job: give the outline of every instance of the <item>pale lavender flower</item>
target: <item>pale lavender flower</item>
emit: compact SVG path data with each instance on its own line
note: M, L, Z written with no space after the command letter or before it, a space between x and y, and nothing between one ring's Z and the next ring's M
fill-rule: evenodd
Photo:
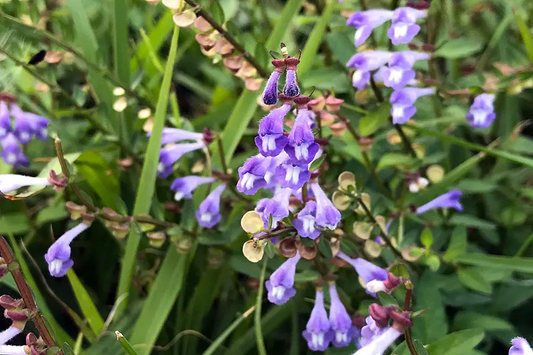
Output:
M33 186L48 186L52 183L46 178L31 177L22 175L10 174L0 174L0 193L7 193L16 190L22 187Z
M267 182L264 188L275 188L278 182L277 179L277 168L285 161L290 158L285 151L281 151L279 155L275 157L269 158L270 162L269 166L264 176L264 180Z
M288 259L271 275L269 280L265 284L268 291L268 300L274 304L281 305L285 303L296 294L296 290L293 288L294 284L294 279L296 270L296 266L301 257L298 252L294 257Z
M493 103L495 96L490 94L481 94L474 99L474 102L470 108L469 114L467 113L466 117L470 124L474 128L488 128L496 118Z
M13 325L12 325L8 328L0 333L0 348L5 344L23 331L25 324L25 322L20 322L18 326L17 323L13 322ZM0 350L0 354L5 354L1 352Z
M243 166L238 169L239 176L239 180L237 183L237 190L248 195L254 195L260 188L264 188L267 184L265 177L270 166L272 158L270 157L265 157L261 155L257 155L247 159Z
M221 195L226 188L226 184L221 184L209 194L206 198L200 205L198 209L195 213L195 215L199 225L204 228L212 228L220 221L222 217L220 213L220 203Z
M10 112L7 103L3 101L0 101L0 139L1 139L5 138L8 133L12 132L12 126L10 118Z
M416 61L421 60L427 60L430 56L426 53L422 53L410 51L396 52L390 59L388 63L388 67L384 67L383 75L384 79L384 83L387 87L391 87L396 90L400 90L414 79L416 74L412 68Z
M198 142L194 143L177 144L160 149L160 156L157 175L161 178L165 178L169 176L173 171L172 166L178 160L185 154L192 151L204 148L206 144L203 142Z
M89 227L86 223L81 223L65 233L50 246L44 257L49 266L50 275L54 277L61 277L65 276L68 270L75 264L71 258L71 249L70 245L75 238Z
M366 285L371 284L372 281L383 281L388 280L388 274L387 270L377 266L370 262L364 259L360 258L353 259L340 250L336 256L347 262L353 266L360 277L365 281ZM375 297L376 297L375 293L370 292L370 290L367 290L368 293Z
M301 237L307 237L314 240L322 233L316 226L316 215L317 205L315 201L309 200L306 204L304 208L301 210L293 221L293 225L296 229Z
M509 351L508 355L533 355L533 350L530 346L526 339L519 337L515 337L517 338L512 339L511 343L512 345Z
M435 92L435 90L430 88L425 88L408 87L394 92L391 96L390 101L392 105L391 111L390 111L393 118L393 124L403 124L407 122L411 117L413 117L417 110L414 104L419 97L429 95L433 95Z
M309 349L316 351L325 351L334 337L334 333L331 329L330 323L328 319L326 310L324 306L324 292L320 289L316 290L315 304L310 316L309 320L306 326L306 330L302 332L303 337L306 339Z
M352 322L352 320L341 301L338 294L335 284L329 285L329 291L331 302L329 317L330 326L334 334L332 341L333 346L338 347L344 347L348 345L356 334L356 329Z
M294 160L302 164L310 163L314 158L320 148L319 144L315 142L313 133L309 125L308 116L308 109L301 107L288 138L288 143L285 147L285 152Z
M184 198L190 199L193 197L192 192L199 186L205 184L214 182L216 178L197 176L192 175L178 178L174 180L171 186L171 190L175 191L174 200L179 201Z
M380 9L371 9L373 10L362 11L354 13L347 21L346 24L349 26L355 27L357 30L355 34L355 46L357 47L361 45L369 38L371 34L373 29L380 26L386 22L392 19L393 15L393 11L386 10Z
M260 121L258 135L255 139L255 142L260 152L264 156L277 156L285 147L288 142L288 138L284 134L284 118L290 110L292 104L285 104L280 107L273 110Z
M17 104L12 104L10 112L15 121L15 129L13 132L19 141L23 144L28 144L32 140L33 136L41 140L46 140L48 136L48 132L47 128L49 124L48 119L38 115L23 111Z
M0 154L6 163L13 166L17 168L29 166L30 162L23 152L17 139L13 133L8 133L1 141L2 146L3 150Z
M0 354L3 355L25 355L29 354L25 351L30 349L29 347L21 345L22 346L8 345L0 345Z
M339 211L328 198L321 188L317 183L315 183L310 185L312 191L316 199L316 225L320 227L320 228L334 230L337 226L341 219L341 215Z
M162 133L162 138L161 143L162 145L170 143L174 143L186 140L202 141L204 137L204 133L191 132L183 129L164 127ZM150 131L147 135L148 137L152 135Z
M347 64L348 67L352 67L364 71L372 71L377 70L388 62L394 53L393 52L383 51L375 50L377 51L372 51L357 53L351 57Z
M392 25L387 32L389 37L394 45L405 43L409 43L416 35L420 31L421 27L416 24L417 19L423 18L427 16L428 12L407 7L403 7L395 10L392 19Z
M356 70L353 72L352 79L352 85L359 90L364 90L368 84L370 80L372 74L368 71L360 70Z
M390 327L384 332L380 335L374 338L372 342L364 346L352 355L382 355L398 338L402 333L394 328L395 327Z
M269 223L272 219L272 228L276 228L278 224L281 220L289 215L289 207L290 197L292 193L292 189L288 188L279 188L275 193L273 198L269 199L263 199L258 202L256 206L255 211L260 214L264 223L265 228L269 229Z
M299 162L289 158L280 165L278 167L276 171L277 177L277 182L283 187L294 189L298 189L302 187L305 182L309 181L311 174L308 169L308 164L303 164Z
M452 190L440 196L420 207L418 207L416 213L421 214L433 209L442 208L453 208L459 211L463 211L463 207L461 203L460 204L460 199L463 193L459 190Z
M372 317L369 316L365 318L366 324L361 330L361 337L359 340L359 344L361 348L371 343L373 340L381 335L390 328L390 326L380 327Z
M289 98L293 98L299 96L300 92L297 81L296 74L297 65L299 64L300 60L296 58L286 58L285 62L287 65L286 78L285 85L283 91L284 95Z

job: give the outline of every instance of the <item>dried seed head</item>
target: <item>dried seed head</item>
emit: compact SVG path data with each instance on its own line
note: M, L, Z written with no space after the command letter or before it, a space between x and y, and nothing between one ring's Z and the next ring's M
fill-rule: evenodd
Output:
M332 201L336 208L341 211L348 209L351 203L351 198L344 193L340 191L335 191L332 196Z
M259 213L255 211L249 211L245 213L241 219L241 226L244 231L249 234L255 234L259 233L264 230L264 223Z
M382 249L380 245L374 241L372 240L366 240L365 244L364 245L364 250L367 255L372 258L376 258L380 256Z
M316 245L316 244L312 246L307 246L301 243L298 246L298 252L300 253L301 257L307 260L311 260L315 257L316 257L318 249Z
M263 258L265 250L265 245L266 244L261 241L255 240L249 240L243 244L243 254L250 262L257 263Z
M191 28L196 19L196 13L190 9L188 9L180 13L175 13L173 16L173 20L175 24L179 27L184 28Z
M347 171L343 171L338 177L338 179L339 189L343 191L348 191L350 185L351 186L355 189L356 187L356 183L355 176L352 172Z
M341 138L345 135L347 128L346 124L343 122L336 122L338 123L331 124L329 127L332 131L334 137L339 138Z
M73 220L77 220L81 217L81 213L83 213L87 211L87 207L83 205L78 205L71 201L67 201L65 205L67 210L70 212L72 221Z
M212 28L212 26L201 16L199 17L197 17L194 23L194 26L201 32L206 32L211 30Z
M292 257L296 256L298 249L299 242L300 241L295 238L284 238L279 244L279 250L281 255L288 258L292 258Z
M442 166L438 165L432 165L427 168L426 173L427 176L432 183L436 183L440 182L443 178L445 174L444 168Z
M310 101L309 101L308 105L309 109L310 109L315 112L318 112L323 110L326 104L326 98L323 96L321 96L317 98Z
M337 98L332 95L331 95L329 96L328 96L325 103L326 103L327 110L332 112L336 112L340 110L340 106L344 103L344 100Z
M149 244L154 247L159 248L163 245L166 239L166 235L164 232L160 231L159 232L155 232L149 233L146 234L149 240Z
M368 240L370 237L373 227L373 225L369 223L365 222L356 221L353 225L353 233L359 238L363 240Z

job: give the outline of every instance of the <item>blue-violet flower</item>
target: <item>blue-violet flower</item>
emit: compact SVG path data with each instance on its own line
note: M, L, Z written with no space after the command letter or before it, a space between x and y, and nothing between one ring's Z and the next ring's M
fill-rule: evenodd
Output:
M264 90L262 96L262 100L265 105L275 105L278 100L278 85L279 79L285 67L285 60L275 59L271 61L275 68L271 74L267 82Z
M421 214L430 210L440 208L453 208L459 211L463 211L463 207L461 203L460 204L460 199L463 193L459 190L452 190L440 196L422 206L418 207L416 213Z
M270 166L272 158L270 157L265 157L261 155L257 155L247 159L243 165L243 166L238 169L239 176L239 180L237 183L237 190L248 195L254 195L260 188L264 188L267 184L265 177Z
M348 345L356 334L356 329L352 322L352 320L341 301L338 294L335 284L329 285L329 291L331 303L329 318L330 326L334 334L332 341L333 346L338 347L344 347Z
M468 112L466 117L470 124L474 128L488 128L496 118L496 115L494 111L493 100L494 102L494 95L488 94L481 94L474 99L474 102L470 108L469 114Z
M298 213L296 217L293 221L293 225L296 229L301 237L307 237L314 240L322 233L315 225L316 221L316 215L317 205L315 201L309 200L306 204L304 208Z
M334 230L337 226L341 219L341 215L339 211L328 198L321 188L316 182L310 185L311 190L312 190L316 200L316 225L320 227L320 228Z
M512 345L509 351L508 355L533 355L533 350L530 346L526 339L519 337L517 337L511 340Z
M171 190L175 191L174 200L179 201L184 198L190 199L193 197L192 192L199 186L205 184L214 182L216 178L191 175L189 176L181 177L174 180L171 186Z
M278 156L288 143L288 139L284 134L284 118L290 110L292 104L286 103L280 107L273 110L260 121L258 134L255 138L255 142L260 152L264 156Z
M324 306L324 292L320 289L316 290L315 304L310 316L309 320L306 326L306 330L302 334L308 344L309 349L316 351L325 351L334 337L334 333L331 329L326 310Z
M346 24L349 26L355 27L357 30L355 34L355 46L357 47L361 45L369 38L371 34L373 29L380 26L387 21L391 20L393 16L393 11L388 10L376 9L371 9L373 10L362 11L354 13L347 21Z
M65 233L50 246L44 257L47 263L48 263L50 275L54 277L61 277L65 276L68 270L75 264L71 258L71 249L70 244L75 238L89 227L89 225L84 223L83 222Z
M226 184L221 184L209 194L206 198L200 205L198 209L195 213L195 215L199 225L204 228L212 228L220 221L222 217L220 213L220 203L221 195L226 188Z
M296 290L293 288L294 284L294 279L296 270L296 266L301 257L299 253L297 252L296 256L288 259L271 275L269 280L265 284L268 291L268 300L274 304L281 305L285 303L296 294Z
M417 110L414 104L419 97L427 95L431 95L435 93L435 90L430 88L425 88L408 87L394 92L391 96L390 101L392 105L391 111L390 111L393 118L393 124L403 124L407 122L411 117L413 117Z
M395 10L392 19L392 25L387 32L389 37L394 45L408 43L417 35L421 28L420 26L416 24L417 19L423 18L427 16L428 12L407 7L403 7Z

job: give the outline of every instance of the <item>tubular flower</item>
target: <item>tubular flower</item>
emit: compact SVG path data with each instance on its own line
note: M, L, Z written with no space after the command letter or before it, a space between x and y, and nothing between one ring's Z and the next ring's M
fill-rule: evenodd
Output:
M533 350L530 346L526 339L519 337L515 337L517 338L512 339L511 343L512 345L509 351L508 355L533 355Z
M277 168L285 161L290 158L284 150L279 155L270 159L270 163L268 168L265 174L264 178L266 182L265 188L274 188L278 182L277 179Z
M324 306L324 292L320 289L316 290L315 304L310 316L309 320L306 326L306 330L302 334L308 344L309 349L316 351L325 351L334 337L334 333L331 329L326 310Z
M263 156L277 156L285 147L289 139L284 134L284 118L290 110L292 104L286 103L280 107L273 110L260 121L258 134L255 138L256 145Z
M379 71L390 59L393 54L392 52L382 51L370 51L368 52L358 53L352 56L346 66L356 68L356 71L353 73L352 80L352 85L360 90L364 89L370 80L371 71Z
M268 300L274 304L281 305L285 303L296 294L296 290L293 288L296 269L296 266L301 257L298 252L294 257L288 259L271 275L269 280L265 284L268 291Z
M298 114L288 138L288 143L285 147L285 152L295 161L301 164L306 164L312 161L320 148L319 144L315 142L313 133L309 125L307 108L300 107Z
M352 322L352 320L341 301L337 292L335 284L331 284L329 288L331 303L329 318L330 326L334 334L332 341L333 346L338 347L345 347L351 342L356 333L356 329Z
M403 332L397 330L393 327L389 327L385 332L373 339L373 341L363 347L352 355L382 355L398 338Z
M283 91L284 95L289 98L294 98L300 95L300 90L297 81L296 76L296 72L297 66L300 62L300 60L296 58L291 57L284 60L287 66L286 76L286 80L285 85Z
M380 327L372 317L369 316L365 318L366 324L361 330L361 338L359 342L360 346L363 347L371 343L374 339L378 337L390 328L388 325L384 327Z
M177 202L184 198L191 199L192 197L192 192L199 186L205 184L214 182L215 178L208 177L204 177L191 175L175 179L171 186L171 190L175 192L174 198Z
M319 236L321 232L316 226L316 215L317 205L315 201L309 200L306 204L304 208L301 210L293 221L293 225L296 229L301 237L307 237L314 240Z
M89 227L89 224L81 223L64 234L51 245L44 257L49 266L50 275L54 277L61 277L65 276L68 270L75 264L71 258L71 249L70 244L75 238Z
M351 26L356 28L355 38L354 42L356 47L362 45L370 36L374 28L378 27L385 23L393 18L393 11L386 10L380 9L371 9L373 10L362 11L354 13L346 22L347 26Z
M280 165L278 167L276 171L278 183L283 187L294 189L298 189L302 187L305 182L309 181L311 174L308 169L308 164L302 164L299 162L289 158Z
M396 90L400 90L413 80L416 74L412 68L416 61L421 60L427 60L430 56L426 53L421 53L410 51L404 51L402 52L398 52L393 55L389 61L388 67L384 67L384 83L387 87L391 87Z
M401 90L394 92L391 96L390 101L392 105L391 112L393 119L393 124L403 124L407 122L411 117L413 117L417 110L414 104L419 97L429 95L433 95L435 92L435 90L430 88L422 88L408 87Z
M453 208L459 211L463 211L463 207L461 203L460 204L460 199L463 193L459 190L452 190L440 196L420 207L418 207L416 213L421 214L430 210L440 208Z
M220 213L220 203L221 195L226 188L226 184L220 184L216 189L212 191L200 205L198 209L195 213L195 215L199 225L204 228L212 228L220 221L222 217Z
M289 215L289 200L292 193L292 189L286 188L281 188L276 191L273 198L269 199L263 199L258 202L255 211L260 213L266 229L269 229L270 219L272 222L272 229L276 228L278 224L281 220Z
M49 124L48 119L38 115L21 110L19 106L15 104L11 104L11 116L13 116L15 123L15 128L13 132L18 139L23 144L27 144L35 137L40 140L47 140L48 132L47 128Z
M341 219L341 215L337 208L333 204L327 197L323 191L317 183L312 183L310 187L316 199L316 225L320 227L320 228L334 230L337 226Z
M278 85L279 79L286 65L284 60L275 60L277 59L271 61L275 68L271 74L267 82L264 90L262 96L263 103L266 105L275 105L278 101Z
M389 37L394 45L408 43L417 35L421 28L416 22L419 19L427 16L428 12L407 7L403 7L395 10L392 19L392 25L387 32Z
M388 274L387 270L383 269L364 259L360 258L353 259L340 250L336 256L340 258L352 265L361 278L364 280L367 286L367 292L375 297L375 293L373 293L368 289L368 285L373 285L372 281L384 281L388 280Z
M12 132L12 128L9 109L6 102L2 101L0 101L0 139L3 139L8 133Z
M173 143L185 140L203 141L204 137L203 133L192 132L182 129L165 127L163 128L161 144L164 145L164 144ZM151 137L151 132L146 135Z
M496 118L493 103L495 96L490 94L481 94L474 99L474 102L470 108L469 114L468 112L466 116L468 121L473 128L488 128Z
M29 166L30 162L21 149L18 141L13 133L8 133L2 140L1 142L3 150L0 154L6 163L13 166L17 168Z
M166 147L161 149L157 175L161 178L165 178L172 174L172 165L177 161L185 154L192 151L204 148L206 146L204 142L198 142L192 143L178 144Z
M264 188L268 183L265 179L267 171L270 166L272 158L270 157L265 157L261 155L256 155L246 160L243 166L238 169L239 176L239 180L237 184L237 190L248 195L254 195L260 188Z
M0 193L7 193L11 191L16 190L22 187L31 186L36 186L40 185L44 186L48 186L52 184L47 178L43 178L31 177L22 175L10 174L0 174Z

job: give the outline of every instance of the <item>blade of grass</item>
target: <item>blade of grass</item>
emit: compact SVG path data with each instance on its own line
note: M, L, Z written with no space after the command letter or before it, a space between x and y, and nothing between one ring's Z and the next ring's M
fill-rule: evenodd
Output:
M265 276L266 272L266 267L268 263L268 257L264 257L263 264L260 277L259 288L257 292L256 303L256 312L254 316L255 333L256 337L257 347L259 355L265 355L267 354L262 331L261 322L261 312L263 296Z
M119 331L115 331L116 336L118 341L126 352L127 353L130 355L137 355L137 354L128 341Z
M256 99L258 94L245 89L240 96L230 116L222 134L222 141L225 154L226 164L229 164L238 144L255 112L257 106ZM274 29L265 46L266 50L271 49L278 48L293 19L298 13L304 0L289 0L286 4L284 9ZM213 164L220 164L220 159L216 145L213 149Z
M131 343L135 345L137 350L137 355L149 355L166 320L181 290L187 274L189 264L194 254L194 250L189 254L182 254L178 253L175 247L170 247L154 282L133 330L131 337Z
M325 38L324 34L330 22L334 7L337 1L338 0L328 0L321 17L314 27L312 32L308 39L302 52L300 65L299 63L298 68L298 75L301 76L311 68L316 57L317 52L321 43Z
M533 36L530 29L522 17L515 8L513 10L515 18L515 21L520 31L526 50L531 61L533 62Z
M498 269L528 273L533 273L533 258L504 256L496 255L474 254L464 254L459 256L456 260L459 263L483 267L492 268L497 267Z
M222 344L233 331L249 316L254 312L256 306L253 306L233 322L231 324L223 333L218 336L215 340L206 350L202 355L212 355Z
M73 290L74 294L83 314L87 320L91 329L95 335L99 335L102 330L104 326L104 322L92 300L85 288L75 273L71 268L67 273L67 276Z
M133 215L149 213L155 189L156 176L163 128L168 107L168 100L178 44L179 31L179 27L175 26L171 42L168 59L155 113L153 129L149 140L134 207ZM121 271L117 295L117 299L123 295L128 293L130 289L134 266L140 241L141 235L134 231L131 231L127 243ZM117 317L121 314L126 306L128 300L127 297L117 309Z

